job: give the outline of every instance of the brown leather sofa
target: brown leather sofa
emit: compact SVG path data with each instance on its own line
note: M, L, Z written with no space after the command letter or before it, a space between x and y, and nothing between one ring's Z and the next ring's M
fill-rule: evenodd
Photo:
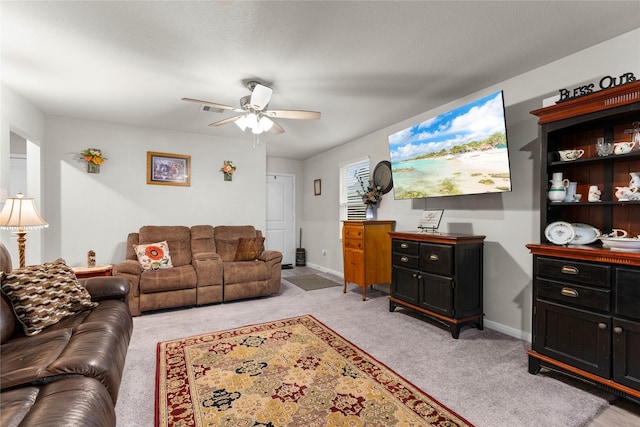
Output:
M88 290L92 301L99 302L96 307L65 318L35 335L25 336L8 298L3 294L0 300L0 372L0 426L116 426L115 406L133 325L126 299L130 284L125 279L112 277L95 277L78 281ZM0 244L0 274L11 272L12 266L9 254L4 245Z
M115 266L113 275L128 278L130 283L129 304L132 315L136 316L146 311L194 305L201 305L226 301L278 294L280 286L282 254L278 251L261 250L255 260L235 261L241 239L261 239L263 234L252 226L226 226L196 225L191 227L181 226L142 226L138 232L128 234L125 261ZM133 246L167 241L167 243L173 267L153 270L143 270Z

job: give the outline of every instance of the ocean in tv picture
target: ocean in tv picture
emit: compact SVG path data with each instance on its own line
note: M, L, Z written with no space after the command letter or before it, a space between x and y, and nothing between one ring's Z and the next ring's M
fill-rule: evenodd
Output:
M396 163L392 167L395 199L403 199L485 193L511 191L508 154L506 146L499 146L488 150L469 151L465 153L426 159L412 160Z

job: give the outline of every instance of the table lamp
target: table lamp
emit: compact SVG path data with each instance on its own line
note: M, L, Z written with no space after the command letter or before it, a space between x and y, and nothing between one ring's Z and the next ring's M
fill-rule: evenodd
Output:
M17 236L20 264L20 268L25 267L25 246L26 240L25 236L29 230L49 227L48 224L39 214L35 206L33 198L24 198L22 193L18 193L15 198L7 198L4 207L0 213L0 229L15 230Z

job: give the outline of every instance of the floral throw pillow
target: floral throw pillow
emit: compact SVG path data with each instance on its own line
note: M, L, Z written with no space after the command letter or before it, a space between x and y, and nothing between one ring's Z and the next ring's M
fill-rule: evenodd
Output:
M237 251L236 252L235 261L245 261L254 260L258 259L262 251L264 241L264 237L258 237L254 238L239 238L238 243Z
M17 318L22 325L26 335L33 335L69 316L81 311L95 307L99 303L92 302L89 292L78 282L74 273L62 258L52 262L16 269L9 273L3 273L1 283L2 292L7 296L11 303Z
M133 245L139 262L144 270L155 270L173 267L169 250L166 240L161 242L141 245Z

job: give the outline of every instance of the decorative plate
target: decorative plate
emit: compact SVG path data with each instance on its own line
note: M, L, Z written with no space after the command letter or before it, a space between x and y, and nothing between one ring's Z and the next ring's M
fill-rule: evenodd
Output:
M545 232L545 237L552 243L559 245L563 245L568 243L576 237L575 231L573 227L570 223L562 221L558 221L550 224L546 227Z
M594 242L598 239L601 234L600 230L588 224L578 223L571 223L573 229L574 227L575 237L568 243L574 245L586 245Z
M384 194L388 193L392 189L393 185L391 167L391 163L385 160L378 163L374 169L373 174L373 181L375 185L381 187L381 193Z
M636 237L635 238L621 237L605 237L603 236L599 239L603 242L603 246L610 248L612 250L624 251L628 251L633 252L640 251L640 239Z

